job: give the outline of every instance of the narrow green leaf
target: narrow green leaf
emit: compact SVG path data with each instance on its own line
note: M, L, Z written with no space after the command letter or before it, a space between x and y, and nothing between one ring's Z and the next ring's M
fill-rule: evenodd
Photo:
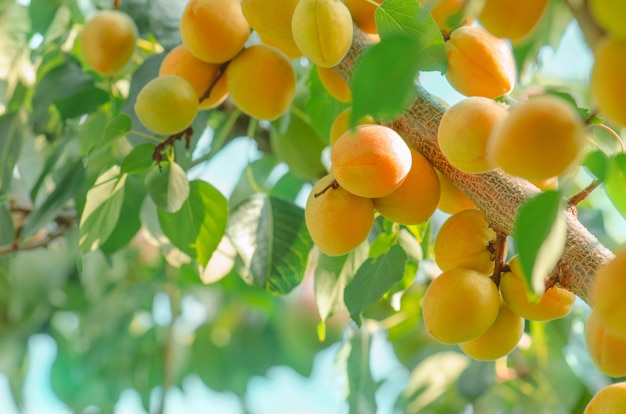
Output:
M146 178L146 185L148 193L158 208L167 212L175 212L179 210L187 199L189 194L189 182L185 171L176 163L168 163L160 168L156 166L149 172Z
M350 414L374 414L378 412L376 398L376 393L380 385L373 377L370 364L372 345L372 335L367 329L359 330L352 329L350 333L348 340L343 346L342 351L348 354L346 365L346 375L348 383L348 394L347 398Z
M605 180L610 165L609 158L601 151L593 151L588 154L585 159L583 165L589 169L589 170L598 180L603 181Z
M126 157L122 163L121 168L121 174L138 174L144 172L154 164L153 155L155 145L150 143L145 143L135 147Z
M218 246L225 232L228 214L228 204L226 198L214 187L205 181L196 180L189 182L189 195L179 210L173 213L159 210L158 214L159 222L164 233L174 245L191 257L196 259L200 265L205 266Z
M255 194L264 191L271 191L273 186L267 184L273 171L279 163L276 157L270 155L266 155L259 159L255 160L247 166L242 173L240 178L232 192L229 201L230 205L237 206L241 203L246 201Z
M320 80L317 70L311 70L307 80L307 84L309 95L305 103L305 109L311 120L311 124L318 134L327 141L329 141L331 127L333 122L340 112L344 110L348 105L337 100L325 89Z
M304 221L304 209L280 199L258 194L239 206L231 215L227 229L227 233L240 256L245 267L239 272L247 283L260 285L272 293L277 294L286 294L299 284L303 280L309 253L313 245Z
M119 170L119 166L114 166L98 177L95 184L87 193L85 206L82 213L79 228L79 245L81 253L86 253L97 249L105 242L116 226L124 199L124 186L126 179L126 175L120 175Z
M607 194L613 203L622 215L622 216L626 217L626 154L618 154L610 160L610 163L607 175L605 181L605 185Z
M360 314L365 308L374 303L379 299L398 282L404 277L404 271L408 258L403 249L397 245L393 245L384 255L374 258L370 258L359 268L351 282L346 287L344 293L344 301L352 319L360 326L361 322Z
M9 244L13 242L14 236L15 234L12 217L8 207L4 205L0 204L0 246Z
M561 193L556 191L547 191L536 196L527 201L519 210L518 215L515 221L513 234L520 262L525 278L535 294L540 295L544 293L544 283L545 279L555 267L564 249L566 237L566 221L563 210L563 199Z
M112 142L130 132L132 126L130 117L127 115L122 113L113 119L107 126L104 132L102 140L98 142L91 152L92 152L98 149L103 148L112 143Z
M13 170L17 162L19 156L24 132L25 131L24 118L22 113L12 113L0 115L0 194L8 192L13 174Z

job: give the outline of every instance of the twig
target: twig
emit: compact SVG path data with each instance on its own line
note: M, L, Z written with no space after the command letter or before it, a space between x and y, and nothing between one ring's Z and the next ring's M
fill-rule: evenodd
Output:
M155 146L152 157L154 161L158 164L162 161L162 152L166 146L173 146L174 142L183 138L185 139L185 147L188 149L190 146L190 141L193 134L193 129L191 126L176 134L171 135L166 139L159 144Z
M494 270L491 278L497 286L499 286L501 274L507 270L506 260L507 246L507 234L502 232L496 232L496 240L489 246L493 249L494 259Z
M227 61L220 66L217 71L214 78L211 83L201 96L199 98L199 102L201 103L210 96L214 88L220 79L224 74L227 68L231 61Z
M74 218L71 218L60 216L54 220L56 224L56 229L47 233L42 237L28 241L22 244L18 243L19 233L19 228L18 230L18 234L14 242L10 245L0 246L0 256L20 251L24 251L47 247L52 241L63 236L68 229L74 224Z
M568 200L568 209L575 210L575 208L579 203L587 198L591 193L594 190L601 184L599 180L593 180L588 186L584 188L580 191L572 196Z

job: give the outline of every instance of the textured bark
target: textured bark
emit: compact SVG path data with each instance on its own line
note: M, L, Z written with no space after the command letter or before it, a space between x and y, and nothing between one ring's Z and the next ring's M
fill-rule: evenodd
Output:
M525 180L510 176L498 170L481 174L468 174L453 167L442 154L437 143L437 130L442 115L445 110L428 92L418 86L417 96L409 108L389 125L404 137L409 145L420 152L439 170L453 181L475 204L485 215L487 220L496 231L511 234L518 208L528 199L540 192L537 188ZM594 275L599 266L607 262L614 257L613 253L605 247L580 223L572 212L567 211L567 240L564 253L553 275L558 285L570 290L591 305L590 290ZM343 60L335 69L345 80L349 79L358 58L370 43L368 37L355 27L355 35L351 49Z

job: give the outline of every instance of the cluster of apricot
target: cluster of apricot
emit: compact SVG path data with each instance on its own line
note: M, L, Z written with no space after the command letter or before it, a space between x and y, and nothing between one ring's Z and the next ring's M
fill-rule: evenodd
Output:
M436 236L434 247L435 260L443 272L432 281L425 293L423 303L423 315L425 326L435 339L445 344L458 344L463 352L476 360L493 360L506 355L516 347L523 333L525 319L536 321L545 321L563 317L571 311L575 298L573 294L557 286L551 286L537 301L529 298L525 279L517 258L512 258L501 273L498 286L490 276L494 270L494 261L496 234L488 225L481 211L474 209L468 209L452 215L444 222Z

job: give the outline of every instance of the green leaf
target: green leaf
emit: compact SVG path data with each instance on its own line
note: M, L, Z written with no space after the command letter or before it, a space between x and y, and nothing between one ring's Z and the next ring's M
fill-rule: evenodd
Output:
M344 293L344 301L352 319L360 326L361 324L360 314L365 308L374 303L379 299L398 282L403 278L405 267L408 259L406 254L400 246L394 245L384 255L369 259L359 268L351 282L346 287Z
M158 215L160 225L164 233L174 245L191 257L196 259L200 265L206 266L213 253L219 244L225 231L228 215L228 204L226 198L214 187L205 181L195 180L189 183L189 196L178 211L173 213L159 210Z
M0 246L9 244L13 242L15 232L13 224L13 221L10 210L7 206L0 204Z
M377 413L377 404L375 396L380 384L375 381L372 375L372 371L370 365L372 345L372 334L365 329L359 330L352 329L348 335L348 340L343 344L342 348L339 352L340 356L347 355L346 366L346 375L348 383L348 393L347 400L350 414L373 414Z
M176 163L168 163L159 169L156 165L149 173L146 179L146 185L148 193L158 208L167 212L175 212L179 210L187 199L189 194L189 183L186 172Z
M131 131L131 120L129 116L125 114L120 114L112 120L107 126L104 132L102 140L98 142L91 152L105 147L110 144L117 139L123 136Z
M31 0L28 11L32 23L31 32L35 33L45 34L53 20L58 9L63 4L63 0Z
M545 287L545 279L555 267L564 249L566 237L566 221L564 213L563 199L561 193L556 191L546 191L530 199L520 207L514 226L513 233L521 267L528 284L536 295L543 294Z
M607 175L605 181L605 186L607 194L615 206L624 217L626 217L626 154L618 154L610 160L610 163Z
M0 116L0 194L7 193L10 187L14 169L20 152L24 131L26 130L23 113L12 113L6 114Z
M121 173L132 174L138 174L144 172L154 164L153 155L155 147L155 144L145 143L135 147L126 157L122 163L121 168Z
M389 120L398 115L409 106L416 93L415 78L422 65L420 54L423 48L413 40L403 37L399 37L380 42L363 54L354 72L351 86L353 97L353 106L351 116L351 124L355 125L357 120L361 117L369 114L376 119Z
M126 175L120 175L119 166L114 166L98 177L95 184L87 193L85 206L82 213L79 228L79 245L81 253L87 253L97 249L105 242L116 226L124 199L124 186L126 179Z
M277 294L286 294L299 284L303 280L309 253L313 245L304 221L304 210L298 206L276 198L258 194L239 206L230 216L227 233L240 256L243 261L244 267L240 272L246 283L260 285L272 293Z
M447 55L443 37L439 28L428 10L421 7L419 2L412 0L387 0L375 11L376 24L382 41L400 37L405 37L414 41L418 55L408 56L414 59L419 55L418 69L426 71L439 71L443 73L447 70ZM413 53L414 49L407 50L407 54Z
M600 151L595 151L588 153L583 163L596 178L601 181L605 180L610 164L609 159L604 152Z
M229 199L229 203L233 206L237 206L241 203L246 201L252 196L257 193L271 190L272 185L269 185L269 180L274 170L279 162L273 155L266 155L259 159L252 162L246 166Z

